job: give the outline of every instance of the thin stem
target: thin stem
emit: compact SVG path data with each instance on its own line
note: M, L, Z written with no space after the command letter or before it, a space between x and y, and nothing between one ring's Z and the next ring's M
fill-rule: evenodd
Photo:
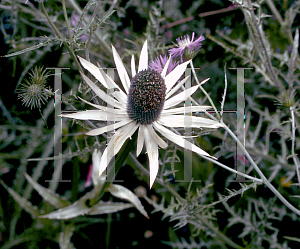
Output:
M221 104L221 108L220 115L222 118L223 120L223 114L225 101L227 90L227 81L226 66L226 62L224 66L225 80L225 86L223 95Z
M282 29L283 29L287 32L289 41L291 43L293 43L293 40L292 35L290 31L290 29L286 29L287 27L287 25L282 18L279 12L274 4L273 0L266 0L266 2L273 13L280 24Z
M173 189L170 185L165 182L164 181L164 180L158 177L156 177L156 182L160 184L162 186L169 190L180 202L184 203L185 201L185 199L180 196L177 192L177 191ZM131 159L134 163L137 168L140 169L143 173L149 177L150 175L149 171L145 168L144 167L136 158L132 153L129 153L129 159Z
M236 140L239 147L245 151L245 155L246 155L249 161L253 166L256 171L260 176L263 183L267 185L270 190L283 202L286 206L299 215L300 215L300 210L297 209L288 202L274 187L267 179L263 174L252 158L244 147L242 143L238 140L234 133L230 130L222 120L219 122L225 126L223 128L227 130L231 137ZM202 88L204 93L208 98L211 104L215 110L217 114L219 114L218 113L214 104L209 96L206 91ZM204 158L211 161L213 160L215 164L217 164L223 167L225 166L228 170L232 171L232 169L215 161L214 160L207 157ZM197 78L192 62L191 61L191 66L193 73L195 76L197 83L200 84ZM213 117L213 116L206 112L205 113L211 117ZM242 173L235 171L237 174L241 175ZM259 180L254 178L253 180ZM247 178L249 178L248 175Z
M110 244L111 232L112 214L113 213L109 213L107 219L106 237L106 247L107 249L110 248ZM112 201L112 198L109 200Z
M228 51L229 51L235 55L250 63L255 69L258 73L262 74L262 75L265 79L267 81L272 85L274 85L274 83L272 79L270 77L260 66L260 65L251 60L249 60L249 58L238 52L236 52L234 48L230 46L226 45L220 41L220 40L215 37L211 35L207 34L206 37L215 42L224 48ZM254 44L257 42L253 41ZM251 34L251 31L249 31L250 33ZM253 36L249 36L251 37ZM259 52L258 54L260 54Z
M202 13L196 16L203 18L204 17L213 15L227 12L235 10L239 7L238 6L230 5L229 7L218 10L206 12ZM195 19L195 17L193 16L189 16L191 17L184 18L171 23L166 24L160 27L161 31L163 29L167 29L172 27L178 25L188 22L189 22Z
M208 99L211 105L216 113L218 117L218 120L220 120L220 118L221 118L219 113L218 113L217 109L209 95L201 85L199 81L193 65L193 64L192 60L190 63L192 71L194 75L196 81L199 86L199 87L201 90L205 95Z
M89 47L91 40L93 32L93 25L91 25L90 28L90 32L88 40L86 44L85 53L86 58L89 62ZM95 19L97 13L99 9L101 2L100 0L97 5L91 18L91 20Z
M112 59L113 59L112 50L109 45L108 45L106 41L104 41L103 36L101 33L96 30L94 34L95 34L96 38L100 41L102 47L103 47L102 51L104 51L108 53L111 58ZM81 16L83 12L79 5L78 4L75 0L68 0L68 1L70 4L72 6L79 16ZM85 16L84 19L87 24L88 22L88 20Z
M61 39L64 39L63 35L62 35L55 25L50 18L50 17L47 12L43 3L42 1L41 4L41 5L43 12L47 19L50 24L57 34Z
M62 39L64 44L69 52L70 55L74 61L78 69L78 70L82 72L84 70L82 70L80 65L73 52L70 48L66 41L65 37L62 35L50 18L47 12L43 3L42 1L41 3L42 9L48 21L59 37L61 39Z
M97 29L93 33L97 39L100 43L101 51L102 51L108 55L112 61L114 61L113 56L112 50L111 48L104 38L103 34ZM70 4L78 14L80 16L82 15L83 11L75 0L68 0L68 1ZM127 71L130 71L128 66L126 65L128 64L124 64L125 67ZM85 16L83 17L85 22L88 23L88 20ZM100 58L107 61L110 61L106 59L108 58ZM99 57L101 56L97 55L95 55Z
M245 154L249 161L253 166L256 171L260 176L264 183L283 203L286 206L291 210L300 216L300 210L297 209L288 202L267 179L261 171L257 165L249 154L247 150L245 149L244 148L243 144L239 141L233 132L227 127L225 123L221 120L220 122L225 126L223 127L237 143L238 146L243 149Z
M279 22L282 27L283 25L283 20L280 14L277 9L272 0L266 0L266 2L273 13L276 17L276 18Z
M199 215L196 216L201 220L201 222L211 229L216 235L220 237L223 241L229 245L234 248L242 249L244 247L242 247L238 245L232 241L225 235L218 230L218 229L213 226L213 224L209 223L209 221L203 217Z
M68 31L69 37L71 48L72 51L74 51L73 46L73 41L71 32L68 18L66 8L65 0L62 0L63 9L65 21L66 22Z
M233 169L219 162L212 158L204 156L201 156L204 158L209 161L213 162L213 163L218 165L227 170L231 172L239 175L244 177L261 184L265 182L264 181L260 179L254 177L248 176L248 175Z
M300 182L299 165L298 158L296 157L295 150L295 130L296 132L295 121L294 111L293 107L290 107L291 116L292 120L292 156L296 169L297 176L299 185L300 188Z
M278 78L275 73L269 56L266 49L266 45L265 44L261 33L258 25L256 19L250 0L249 0L247 1L250 9L249 11L251 16L252 21L254 25L258 38L259 41L263 52L266 60L267 61L266 65L270 73L277 88L279 87L282 91L283 87L281 84L279 84Z

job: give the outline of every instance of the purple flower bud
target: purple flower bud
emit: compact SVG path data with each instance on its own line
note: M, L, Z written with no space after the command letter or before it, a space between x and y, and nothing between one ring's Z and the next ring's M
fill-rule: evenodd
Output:
M180 59L181 63L190 59L194 58L195 56L199 51L202 46L201 42L205 40L204 36L202 35L197 39L194 42L194 37L195 33L193 31L192 35L192 39L190 41L190 37L187 35L182 38L182 37L176 39L176 40L178 44L173 43L176 47L169 50L169 54L173 57L179 59Z

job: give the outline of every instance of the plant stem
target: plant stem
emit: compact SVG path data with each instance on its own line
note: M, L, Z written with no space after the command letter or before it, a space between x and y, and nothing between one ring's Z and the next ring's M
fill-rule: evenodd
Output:
M176 190L175 190L168 184L162 179L158 177L156 178L156 182L160 184L162 186L169 190L181 203L185 202L185 199L180 196L177 192ZM135 166L139 169L146 175L149 177L150 175L149 171L142 165L132 153L129 154L129 159L134 162Z
M209 222L208 220L204 218L199 215L197 216L201 221L201 222L211 229L216 235L220 237L223 241L229 245L234 248L242 249L244 247L242 247L238 245L232 241L225 235L222 233L210 223Z
M86 60L90 61L89 56L89 47L93 33L93 25L91 25L90 28L90 32L88 40L86 43L85 53L86 59ZM101 2L102 1L99 1L95 9L94 10L93 14L91 18L92 20L95 19L97 13L99 9Z
M67 14L65 0L62 0L63 9L65 21L66 22L68 31L69 37L71 48L72 51L74 51L73 46L73 41L71 32L69 23Z
M221 118L219 112L218 113L217 109L209 95L201 85L199 81L193 65L193 64L192 60L190 63L192 71L196 81L199 86L199 87L201 90L205 95L208 99L216 114L217 114L218 120L222 119Z
M274 71L270 58L266 49L266 46L263 37L262 33L261 33L258 25L256 19L252 6L250 0L247 0L248 5L250 9L251 10L248 10L250 13L251 18L255 28L261 47L265 57L266 62L267 61L266 65L272 77L274 83L277 88L281 88L277 90L282 90L284 89L282 85L279 81ZM254 43L256 42L254 41L253 41Z
M42 1L41 3L42 9L48 21L59 37L63 42L69 52L70 55L74 61L78 69L78 70L82 72L81 66L80 65L73 52L70 48L66 41L65 37L62 35L50 18L47 12L43 3Z
M271 0L266 0L266 2L273 13L276 17L276 18L280 24L282 27L283 25L283 20L275 5L274 6L274 2Z
M94 33L96 37L100 42L101 43L102 51L104 51L108 53L112 60L113 58L112 51L110 46L104 41L103 36L103 35L96 31ZM83 11L82 10L78 4L75 0L68 0L68 1L77 13L80 17L81 16ZM87 24L88 22L88 20L85 16L84 19Z
M261 171L257 165L249 154L247 150L245 149L244 148L243 144L239 141L233 132L227 127L223 121L219 121L224 125L223 129L224 128L237 143L237 144L240 148L244 150L244 152L247 157L249 161L253 166L256 171L260 176L263 181L264 184L281 200L285 206L286 206L291 210L300 216L300 210L297 209L289 203L267 179Z
M296 154L295 153L295 132L296 130L295 123L294 108L292 107L290 107L291 116L292 120L291 119L292 125L292 146L291 153L292 151L292 156L296 169L297 176L299 185L300 188L300 181L299 166L299 162Z

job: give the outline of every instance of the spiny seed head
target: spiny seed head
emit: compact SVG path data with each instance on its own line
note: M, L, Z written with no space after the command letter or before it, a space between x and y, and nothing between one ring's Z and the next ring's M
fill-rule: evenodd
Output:
M278 105L282 105L283 107L287 107L287 108L291 107L296 104L296 95L295 90L291 90L289 89L287 90L283 90L276 99L277 99L278 103Z
M42 103L43 104L46 102L48 98L51 94L51 90L50 89L46 89L45 85L48 77L49 77L50 73L43 69L42 67L38 68L37 67L34 69L32 69L30 75L29 80L25 79L25 82L20 84L20 86L17 90L18 94L18 98L21 99L22 103L26 106L30 106L31 109L36 107L40 108Z
M131 83L129 90L127 105L127 112L130 118L138 123L143 124L150 124L157 120L163 108L165 100L166 88L163 77L157 72L153 70L148 69L139 72L132 78Z

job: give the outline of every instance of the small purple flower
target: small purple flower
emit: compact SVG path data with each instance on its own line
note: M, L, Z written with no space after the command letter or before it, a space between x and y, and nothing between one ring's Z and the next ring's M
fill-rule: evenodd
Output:
M202 35L197 39L194 42L194 37L195 33L193 31L192 35L192 39L190 41L190 37L187 35L182 38L182 37L176 39L178 45L174 43L173 43L176 47L169 50L169 54L175 58L180 58L181 63L184 61L194 58L195 56L199 51L202 46L201 42L205 40L204 36Z
M163 69L166 64L168 60L168 57L166 55L162 56L161 55L158 57L156 57L154 61L150 62L149 66L149 70L150 69L154 70L160 73L162 73ZM177 66L179 62L173 61L171 57L171 59L167 70L167 74L168 74Z

